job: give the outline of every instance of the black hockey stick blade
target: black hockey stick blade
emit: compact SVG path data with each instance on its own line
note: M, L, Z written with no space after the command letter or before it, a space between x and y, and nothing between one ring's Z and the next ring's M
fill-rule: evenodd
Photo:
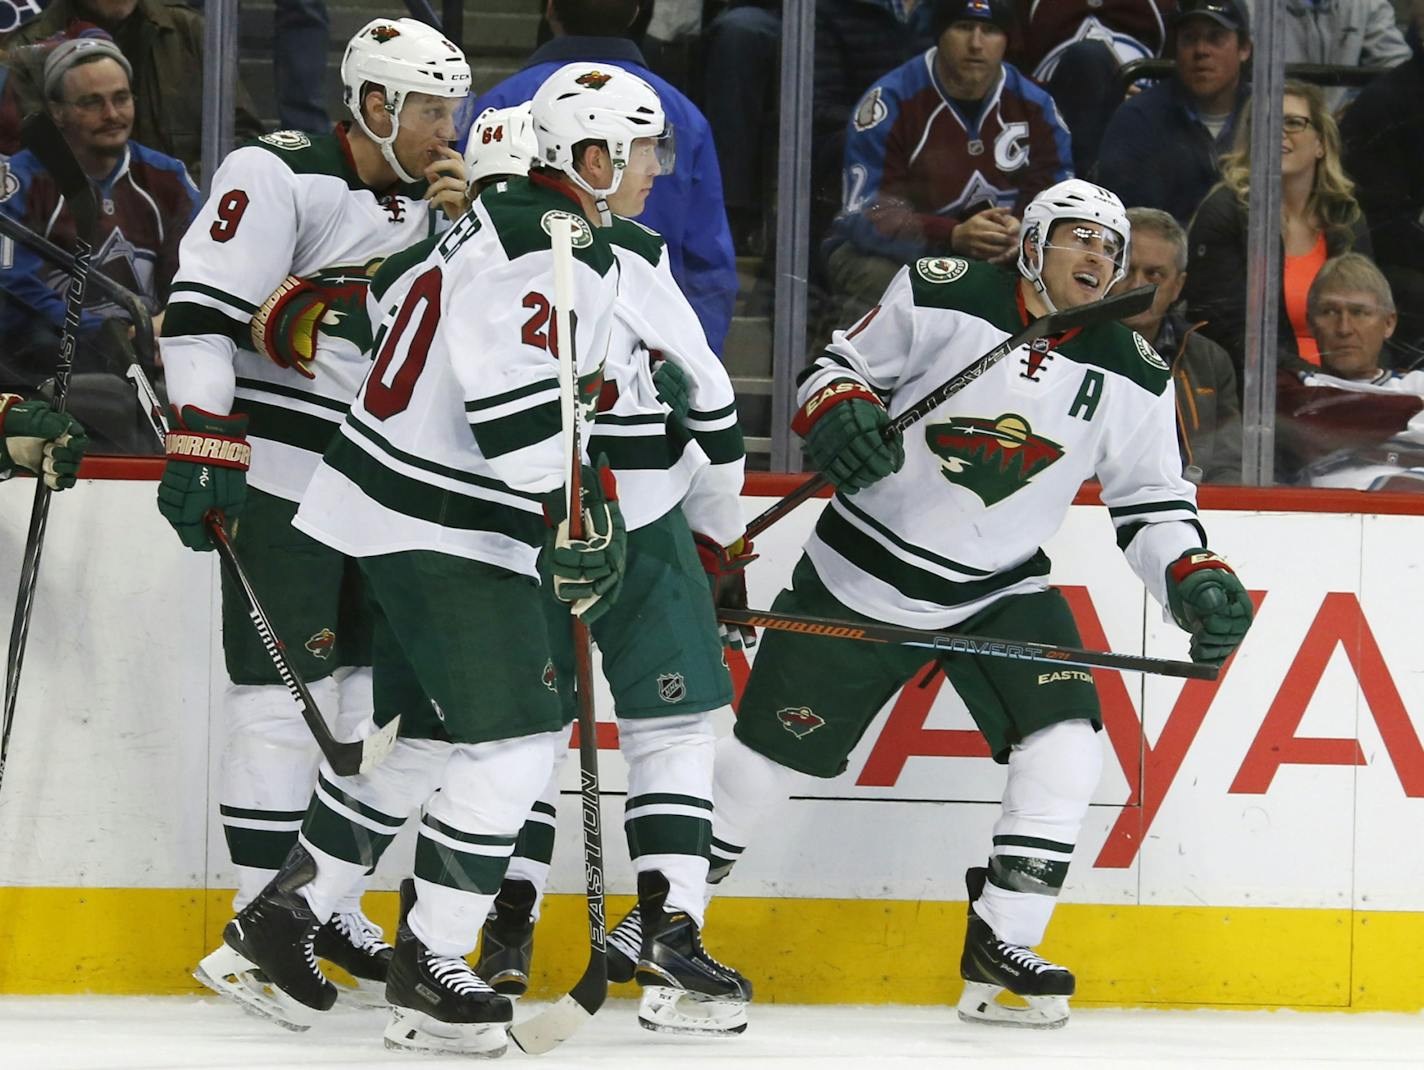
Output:
M724 623L786 631L809 636L893 644L922 648L943 653L964 654L1052 664L1132 671L1179 678L1215 681L1220 669L1213 665L1037 643L865 622L856 622L768 611L726 609L718 607L717 616Z
M394 745L399 728L400 718L396 717L374 734L362 740L342 742L335 739L303 680L287 659L284 646L274 632L233 547L221 514L211 510L205 518L205 524L223 566L238 588L247 607L249 619L258 633L266 652L299 709L322 754L336 775L345 777L367 772L379 764Z
M25 119L21 131L21 142L39 161L51 175L75 218L77 235L83 240L92 245L98 222L98 210L92 187L64 136L45 109L41 109Z
M1145 285L1118 294L1070 308L1056 311L1043 318L1048 324L1044 334L1059 334L1078 327L1085 327L1096 323L1124 319L1145 311L1151 306L1156 290L1156 285Z

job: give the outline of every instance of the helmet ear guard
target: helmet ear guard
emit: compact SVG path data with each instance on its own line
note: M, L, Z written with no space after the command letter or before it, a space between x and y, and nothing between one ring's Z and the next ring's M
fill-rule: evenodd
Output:
M341 64L343 100L360 130L379 146L383 157L404 183L420 181L402 168L392 148L399 132L401 110L408 93L416 92L453 99L464 98L471 86L470 69L461 50L434 28L410 18L395 19L375 19L365 25L348 43ZM366 122L363 106L366 86L377 86L385 93L385 109L391 117L391 132L386 135L377 135Z

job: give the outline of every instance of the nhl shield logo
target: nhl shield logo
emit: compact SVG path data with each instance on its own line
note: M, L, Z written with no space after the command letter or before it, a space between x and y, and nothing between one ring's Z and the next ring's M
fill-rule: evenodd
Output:
M658 695L663 702L671 704L682 701L686 694L686 688L684 676L680 673L660 674L657 679Z
M827 722L808 707L797 707L778 710L776 714L777 718L786 730L799 739L803 738L822 726Z
M314 657L320 660L327 660L331 655L335 645L336 639L335 633L329 628L323 628L304 642L304 648Z

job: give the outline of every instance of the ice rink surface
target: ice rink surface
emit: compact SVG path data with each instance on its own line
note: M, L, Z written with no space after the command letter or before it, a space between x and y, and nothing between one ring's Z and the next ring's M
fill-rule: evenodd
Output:
M536 1060L511 1047L500 1066L535 1065L643 1070L801 1070L850 1067L884 1070L965 1065L1042 1070L1047 1058L1056 1066L1113 1067L1276 1067L1377 1066L1424 1067L1424 1015L1081 1009L1065 1029L1045 1032L963 1025L951 1008L757 1005L748 1032L739 1038L708 1040L654 1035L637 1026L635 1003L612 1002L579 1034L554 1053ZM375 1010L336 1010L306 1034L291 1034L213 999L197 997L0 997L0 1068L15 1070L315 1070L327 1067L449 1067L466 1063L384 1051L381 1040L386 1014Z

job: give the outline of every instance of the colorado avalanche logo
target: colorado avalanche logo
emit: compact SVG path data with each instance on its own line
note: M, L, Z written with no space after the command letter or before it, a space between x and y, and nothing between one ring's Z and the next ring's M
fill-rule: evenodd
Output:
M785 708L777 711L776 716L785 729L798 739L803 738L826 724L825 720L807 707L796 708Z
M575 80L576 84L595 90L600 90L612 79L611 75L595 70L584 74Z
M1027 485L1033 477L1058 461L1065 454L1062 445L1034 434L1026 419L1016 414L1007 413L994 420L964 417L930 425L925 432L927 446L940 461L941 473L950 482L964 487L979 496L986 506L993 506Z
M384 44L402 35L401 31L395 27L387 24L382 24L373 28L370 32L370 36L380 44Z

